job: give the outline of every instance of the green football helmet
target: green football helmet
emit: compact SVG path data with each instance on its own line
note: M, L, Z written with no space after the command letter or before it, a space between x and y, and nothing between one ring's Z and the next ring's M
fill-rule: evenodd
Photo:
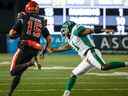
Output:
M67 21L65 22L64 22L63 26L62 24L61 32L63 36L65 36L71 33L72 32L72 28L76 25L76 23L72 21Z

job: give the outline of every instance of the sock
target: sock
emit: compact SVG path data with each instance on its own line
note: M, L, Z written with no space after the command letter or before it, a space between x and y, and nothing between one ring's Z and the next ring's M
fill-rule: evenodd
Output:
M125 63L123 62L112 62L110 63L111 65L111 69L123 67L125 67Z
M123 62L111 62L108 64L104 64L106 65L102 66L101 70L105 70L103 71L108 70L118 68L122 67L126 67L125 63Z
M69 79L66 87L65 90L67 90L71 91L76 81L77 77L75 75L73 76Z
M8 96L11 96L13 92L16 88L20 81L21 75L18 75L14 77L9 91Z

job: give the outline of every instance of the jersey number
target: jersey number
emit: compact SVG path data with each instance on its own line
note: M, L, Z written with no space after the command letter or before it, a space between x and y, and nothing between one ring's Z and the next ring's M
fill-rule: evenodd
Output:
M29 20L27 24L28 24L27 29L27 34L32 35L36 37L40 37L41 33L42 24L41 23L37 21Z

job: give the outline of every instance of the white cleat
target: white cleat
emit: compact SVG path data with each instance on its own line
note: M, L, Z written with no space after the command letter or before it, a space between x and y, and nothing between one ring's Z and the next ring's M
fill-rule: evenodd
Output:
M71 96L71 92L68 90L66 90L63 95L64 96Z

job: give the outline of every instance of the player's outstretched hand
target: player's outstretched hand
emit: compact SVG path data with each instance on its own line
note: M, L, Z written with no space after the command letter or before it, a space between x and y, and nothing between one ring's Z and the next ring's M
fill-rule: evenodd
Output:
M102 29L103 32L110 33L115 31L112 29Z
M50 54L51 53L54 51L54 48L47 48L47 50Z

